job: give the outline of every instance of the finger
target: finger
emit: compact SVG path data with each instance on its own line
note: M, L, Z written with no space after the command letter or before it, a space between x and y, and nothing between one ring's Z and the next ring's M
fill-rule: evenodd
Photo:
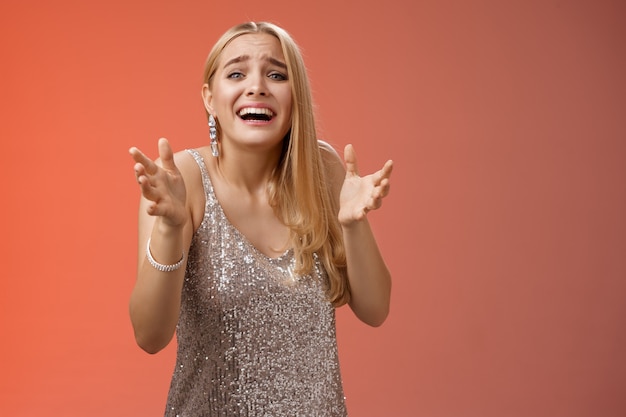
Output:
M129 148L129 152L135 161L140 164L145 168L147 174L152 175L157 172L158 167L154 162L141 151L135 147Z
M383 167L383 169L382 169L384 173L383 177L385 178L389 178L393 170L393 162L392 160L388 160Z
M156 202L161 200L161 195L158 190L153 184L150 178L146 175L142 175L138 177L138 181L140 188L140 190L144 198L151 201Z
M349 143L344 149L344 161L346 168L346 176L358 176L358 168L356 154L354 147Z
M383 200L389 193L390 187L390 183L388 179L383 179L380 185L375 187L372 192L372 194L368 201L366 205L366 209L367 211L379 209L382 205Z
M141 184L141 178L146 175L145 168L144 164L147 158L138 149L133 147L129 149L129 152L135 161L136 162L133 167L135 175L137 182Z
M379 182L380 182L384 179L388 179L390 176L392 172L393 168L393 161L389 160L388 160L380 171L380 175Z
M366 207L367 212L380 208L382 205L383 197L381 196L377 196L379 197L372 197L368 203Z
M386 197L389 193L390 191L390 182L388 179L384 179L381 182L379 190L379 196L382 198Z
M150 175L147 171L146 167L142 163L138 162L133 167L135 174L137 182L140 184L151 186L153 185L154 174Z
M367 213L371 211L376 210L381 205L382 201L382 199L378 198L370 198L367 205L365 207L365 212Z
M372 191L371 198L374 199L381 199L387 196L389 192L390 186L389 180L387 179L383 179L379 185L375 186L373 190Z
M159 216L163 215L163 211L160 206L157 202L153 202L147 206L146 211L150 216Z
M387 161L383 167L378 171L373 174L372 175L373 182L374 186L379 186L384 180L388 180L390 176L392 171L393 165L391 161Z
M136 162L140 163L145 164L146 161L150 160L142 151L135 147L130 147L129 152L131 156Z
M139 177L146 174L144 165L140 163L135 163L135 166L134 164L133 168L137 177L138 180L139 178Z
M158 142L158 146L159 154L163 167L168 170L174 171L178 170L174 162L172 149L167 139L162 137Z

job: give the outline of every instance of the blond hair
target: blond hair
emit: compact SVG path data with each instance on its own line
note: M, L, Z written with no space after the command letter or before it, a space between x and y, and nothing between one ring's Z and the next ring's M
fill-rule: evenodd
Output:
M246 34L265 33L276 37L280 42L287 66L288 78L291 86L292 98L292 109L291 128L283 142L283 151L277 168L268 188L269 201L277 217L290 228L290 243L293 248L296 262L295 273L305 274L312 271L315 260L315 253L320 258L328 275L327 294L330 301L337 307L350 301L350 290L347 278L346 265L346 258L341 228L338 221L336 204L327 181L316 133L312 97L306 70L301 52L292 37L283 29L273 24L265 22L250 22L235 26L227 31L214 46L206 61L202 82L211 86L221 53L234 38Z

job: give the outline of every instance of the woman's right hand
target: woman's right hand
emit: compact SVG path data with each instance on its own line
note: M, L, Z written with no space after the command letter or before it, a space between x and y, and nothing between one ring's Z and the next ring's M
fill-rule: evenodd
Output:
M161 138L158 142L158 148L160 161L153 161L135 147L130 148L129 152L135 162L134 169L143 197L149 201L146 211L150 216L159 216L163 222L169 226L176 227L183 226L188 216L186 209L186 190L183 178L174 161L172 150L167 139Z

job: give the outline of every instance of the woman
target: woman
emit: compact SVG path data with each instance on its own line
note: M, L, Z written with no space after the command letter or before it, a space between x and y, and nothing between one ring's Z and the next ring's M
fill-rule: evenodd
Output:
M130 315L138 345L151 354L160 351L177 333L177 362L170 389L166 415L265 415L342 416L346 413L337 355L334 308L348 303L359 319L372 326L380 326L388 315L391 280L367 221L366 212L378 208L388 192L392 164L389 160L379 172L363 177L358 176L354 149L348 144L344 154L346 170L334 149L316 139L310 90L302 57L294 41L283 29L268 23L246 23L227 31L213 48L206 62L202 98L209 118L210 146L174 153L165 139L158 140L159 160L153 162L135 147L130 150L142 195L139 217L139 256L137 278L130 302Z

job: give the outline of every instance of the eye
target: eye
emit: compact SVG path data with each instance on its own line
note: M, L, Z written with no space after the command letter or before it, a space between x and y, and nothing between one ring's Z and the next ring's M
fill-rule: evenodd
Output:
M240 72L236 71L233 71L227 75L227 78L232 79L239 79L244 77L244 74Z
M285 81L289 78L286 75L279 72L273 72L269 74L268 77L269 78L276 81Z

